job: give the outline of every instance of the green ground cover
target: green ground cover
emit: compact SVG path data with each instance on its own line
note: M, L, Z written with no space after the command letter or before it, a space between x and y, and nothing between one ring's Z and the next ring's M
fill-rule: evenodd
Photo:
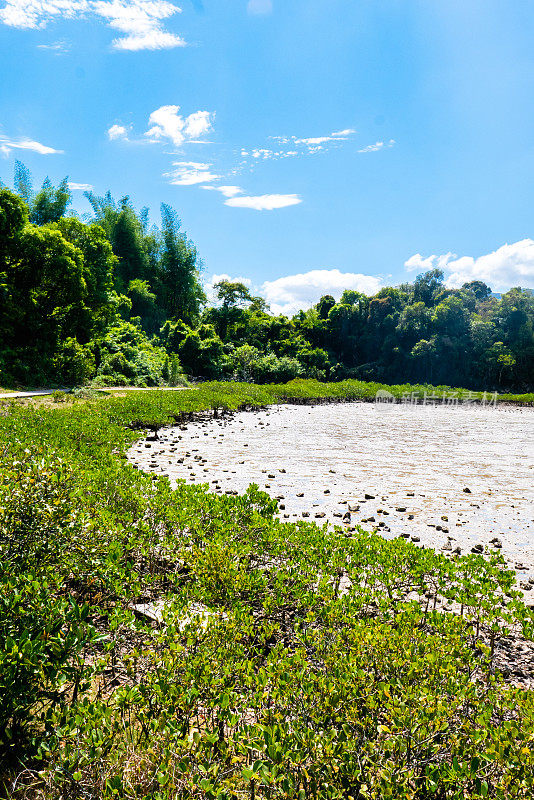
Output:
M330 385L306 381L280 386L206 383L191 391L142 393L96 400L75 400L47 407L7 402L0 407L0 778L7 796L51 798L324 798L435 798L532 798L534 790L534 695L507 682L495 665L502 643L512 630L533 638L534 616L515 588L515 578L497 555L444 556L400 539L386 541L373 532L326 531L311 522L284 523L275 518L276 502L253 486L241 497L213 495L206 486L178 485L139 472L123 458L126 448L145 431L209 409L225 410L313 398L372 399L379 385L353 381ZM165 600L160 625L133 612L132 605ZM441 597L458 607L459 614L436 612ZM397 398L426 387L388 387ZM532 395L505 399L532 403Z

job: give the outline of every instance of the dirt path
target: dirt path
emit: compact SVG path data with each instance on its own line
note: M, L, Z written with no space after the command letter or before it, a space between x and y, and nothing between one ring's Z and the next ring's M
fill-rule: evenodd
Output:
M31 391L11 392L4 392L0 393L0 399L8 399L27 398L43 396L51 396L57 391L62 391L67 392L73 391L69 388L61 389L44 389ZM183 391L192 387L107 387L103 388L97 388L94 390L106 393L110 393L138 391L142 392L147 391Z

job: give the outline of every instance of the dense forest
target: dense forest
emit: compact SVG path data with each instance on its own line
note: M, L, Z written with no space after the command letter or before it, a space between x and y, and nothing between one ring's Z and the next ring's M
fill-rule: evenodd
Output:
M515 287L499 297L484 282L472 281L457 289L446 288L442 271L435 269L418 276L414 283L384 288L372 297L347 289L339 301L327 294L312 308L290 317L273 315L262 297L254 296L244 284L224 280L215 285L216 303L209 305L200 280L202 265L194 244L188 238L174 209L162 203L160 226L150 225L149 209L136 210L127 195L116 202L108 192L103 198L86 192L93 213L82 218L70 209L71 197L66 178L56 187L47 178L38 191L33 189L30 172L17 161L13 191L0 185L0 386L52 384L145 385L178 384L187 377L212 379L225 378L258 382L283 382L299 376L332 380L351 378L396 382L416 381L481 389L527 391L534 388L534 291Z

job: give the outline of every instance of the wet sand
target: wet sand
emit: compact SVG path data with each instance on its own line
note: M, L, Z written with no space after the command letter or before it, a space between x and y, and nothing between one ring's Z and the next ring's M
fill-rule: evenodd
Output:
M242 412L221 420L211 419L160 430L158 440L136 442L127 457L140 468L179 481L205 483L218 493L241 493L253 482L280 502L280 517L289 521L304 519L352 528L359 525L368 530L376 528L387 538L402 536L438 550L470 552L472 548L499 549L528 592L534 583L534 409L511 407L378 405L361 403L308 406L278 406L254 413Z

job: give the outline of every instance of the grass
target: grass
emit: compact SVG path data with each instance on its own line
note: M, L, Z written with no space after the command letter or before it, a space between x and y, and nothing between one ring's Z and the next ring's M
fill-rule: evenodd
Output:
M119 798L173 800L180 798L311 798L439 800L481 798L532 798L534 791L534 693L508 684L498 669L510 634L533 638L534 615L516 590L514 577L498 554L447 557L400 539L386 541L373 532L326 531L311 522L283 523L276 516L276 502L253 486L241 497L213 495L206 486L171 485L134 469L123 456L128 446L146 431L203 411L261 407L276 402L372 400L379 385L349 381L337 384L296 381L284 386L213 383L183 392L150 392L37 404L5 403L0 420L0 777L6 795L15 798ZM162 601L164 624L156 624L134 612L134 605ZM426 387L387 387L398 398ZM454 604L460 613L445 613L443 604ZM515 402L532 403L532 396L512 397Z

